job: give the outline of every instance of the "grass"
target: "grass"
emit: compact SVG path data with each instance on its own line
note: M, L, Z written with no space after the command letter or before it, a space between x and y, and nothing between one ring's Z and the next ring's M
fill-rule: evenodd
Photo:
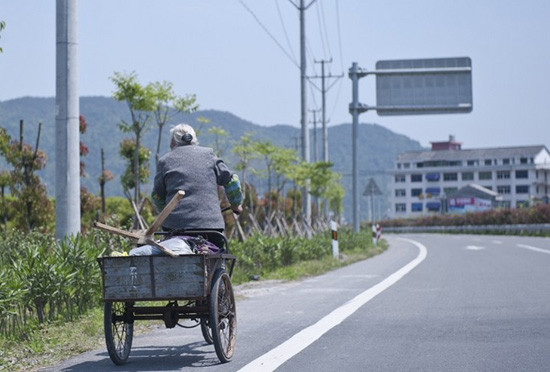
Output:
M63 323L62 322L46 324L29 336L27 340L19 341L0 340L0 371L35 371L43 367L53 365L71 357L90 350L105 348L103 329L103 307L92 310L75 321ZM311 276L315 276L368 258L382 252L387 248L387 244L383 241L378 246L367 249L356 248L346 250L337 261L330 256L326 256L321 259L300 262L274 270L260 279L273 279L289 281ZM135 322L134 335L150 332L152 329L164 326L158 322Z

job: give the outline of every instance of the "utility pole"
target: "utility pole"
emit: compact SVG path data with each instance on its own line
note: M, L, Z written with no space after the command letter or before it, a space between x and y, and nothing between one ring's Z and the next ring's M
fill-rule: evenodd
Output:
M313 115L313 119L312 124L313 122L313 161L316 162L318 161L318 157L317 134L317 120L316 113L322 111L320 110L309 110Z
M306 6L304 0L300 0L299 5L292 0L288 0L299 10L300 26L300 55L301 99L301 125L302 147L302 159L309 164L310 160L309 136L307 114L307 78L306 55L305 24L305 11L317 0L311 0ZM311 196L309 193L309 183L302 190L303 210L304 218L305 222L309 224L311 220Z
M322 96L322 131L323 153L323 162L329 162L328 145L328 132L327 125L328 121L326 117L326 94L329 89L334 85L339 78L343 77L343 74L336 76L332 76L329 72L329 76L325 74L325 63L332 63L332 58L329 60L313 61L321 64L321 76L314 76L311 78L321 78L321 89L320 89ZM325 199L323 210L326 219L329 215L329 206L327 201ZM325 83L327 78L336 78L327 88ZM313 85L318 89L315 84Z
M55 109L56 117L56 183L55 190L56 200L56 224L55 235L57 239L63 239L68 236L80 233L80 189L79 122L79 99L77 85L78 80L77 67L77 0L56 0L56 105Z
M322 96L322 130L323 152L323 162L329 162L328 147L328 135L326 113L326 94L331 87L336 83L338 79L344 76L343 74L335 76L331 75L332 74L325 75L325 63L332 63L332 58L328 60L313 61L321 64L321 76L314 76L311 78L321 78L321 89L320 89ZM326 88L326 78L335 78L335 80Z
M352 81L352 101L348 107L353 119L352 124L352 184L353 202L352 200L353 208L353 227L355 232L359 232L360 225L359 212L359 202L358 179L358 155L357 151L358 143L357 145L358 135L358 119L360 113L367 111L367 106L359 103L359 99L358 80L367 75L366 71L358 67L357 63L353 61L352 66L349 70L349 77Z

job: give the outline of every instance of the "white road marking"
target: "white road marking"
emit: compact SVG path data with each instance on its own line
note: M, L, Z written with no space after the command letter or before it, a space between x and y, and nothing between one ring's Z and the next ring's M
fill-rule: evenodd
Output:
M481 250L485 249L485 247L472 245L467 246L465 248L469 250Z
M394 284L423 261L427 255L427 249L421 244L413 240L402 238L397 238L406 241L416 246L419 250L418 256L400 269L389 276L381 282L363 292L340 307L336 309L314 324L302 330L280 345L246 365L239 372L273 371L285 362L320 338L321 336L342 322L362 306L379 294Z
M518 247L528 249L539 252L543 253L550 254L550 250L547 250L531 246L522 244L517 244Z

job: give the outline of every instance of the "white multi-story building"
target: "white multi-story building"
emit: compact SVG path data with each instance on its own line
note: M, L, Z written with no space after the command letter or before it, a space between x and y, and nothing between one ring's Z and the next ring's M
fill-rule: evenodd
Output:
M501 207L514 208L521 207L537 203L548 203L550 184L550 152L544 145L473 149L461 149L461 142L456 142L452 135L447 142L432 142L431 151L420 151L408 152L398 155L392 174L390 204L390 218L423 216L443 213L446 209L446 201L449 195L470 184L476 184L499 194Z

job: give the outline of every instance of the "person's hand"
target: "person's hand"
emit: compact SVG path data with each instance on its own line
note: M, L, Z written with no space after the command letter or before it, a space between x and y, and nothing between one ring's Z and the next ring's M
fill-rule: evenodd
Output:
M242 213L243 209L241 205L237 205L239 206L232 206L231 208L235 214L240 215Z

